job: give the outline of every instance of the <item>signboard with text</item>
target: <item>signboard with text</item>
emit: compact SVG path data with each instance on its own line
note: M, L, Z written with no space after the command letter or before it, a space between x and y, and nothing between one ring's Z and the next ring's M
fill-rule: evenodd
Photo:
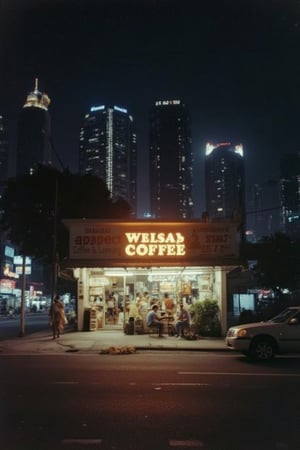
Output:
M14 280L4 279L0 279L0 292L1 294L6 293L13 293L14 290L16 286L16 282Z
M239 239L240 235L237 224L232 222L219 222L211 223L198 221L184 222L158 222L154 221L112 222L97 220L67 220L63 221L70 230L70 243L69 256L71 260L100 261L114 261L120 264L158 265L170 263L181 263L186 265L197 264L201 261L221 264L223 259L237 260L239 256Z
M19 275L23 274L23 266L16 266L15 269L17 274ZM25 274L27 275L31 275L31 266L25 266Z

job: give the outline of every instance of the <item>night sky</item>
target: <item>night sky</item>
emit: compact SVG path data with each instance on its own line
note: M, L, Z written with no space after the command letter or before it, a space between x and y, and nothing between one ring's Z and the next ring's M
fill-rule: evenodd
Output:
M18 114L28 94L34 87L34 79L38 76L40 90L45 91L51 99L52 132L55 145L65 166L76 172L78 168L79 129L83 117L92 105L116 105L126 108L133 116L137 126L140 192L147 186L143 175L148 149L148 112L156 99L182 99L191 112L193 148L195 157L194 178L197 212L204 210L203 197L203 171L204 147L206 142L230 141L244 144L246 165L247 185L279 178L279 155L300 150L300 1L296 0L200 0L196 1L158 0L36 0L0 0L0 113L8 120L12 168L15 145L15 134ZM144 196L139 195L139 209L143 210L146 205Z

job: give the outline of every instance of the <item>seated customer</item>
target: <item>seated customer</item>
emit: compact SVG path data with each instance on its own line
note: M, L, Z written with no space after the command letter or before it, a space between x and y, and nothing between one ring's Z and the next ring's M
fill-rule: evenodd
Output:
M158 307L157 305L153 305L152 308L152 310L148 313L147 318L147 325L150 327L158 327L159 337L163 337L162 335L163 327L163 323L159 321L162 319L157 315Z
M175 324L176 335L180 338L183 337L183 328L190 325L190 315L187 309L186 310L181 302L180 306L180 310L178 318Z

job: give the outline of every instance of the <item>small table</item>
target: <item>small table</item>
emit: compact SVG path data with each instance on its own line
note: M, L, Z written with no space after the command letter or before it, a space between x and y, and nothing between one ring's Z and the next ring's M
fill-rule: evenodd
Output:
M171 332L172 329L173 331L174 323L174 319L173 315L165 314L161 315L160 314L160 319L162 320L164 325L163 332L165 334L172 335Z

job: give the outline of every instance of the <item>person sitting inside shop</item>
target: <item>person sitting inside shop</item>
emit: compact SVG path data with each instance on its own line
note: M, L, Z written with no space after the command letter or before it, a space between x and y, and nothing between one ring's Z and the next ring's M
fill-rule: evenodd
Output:
M161 321L162 318L159 317L157 313L158 309L158 306L153 304L152 309L148 314L147 317L147 323L148 327L155 327L158 329L159 337L163 337L162 333L163 331L163 324Z
M183 303L180 303L180 309L177 321L176 320L175 327L176 333L175 335L179 338L185 337L183 335L183 330L184 328L189 326L191 321L190 315L188 310L184 307Z

